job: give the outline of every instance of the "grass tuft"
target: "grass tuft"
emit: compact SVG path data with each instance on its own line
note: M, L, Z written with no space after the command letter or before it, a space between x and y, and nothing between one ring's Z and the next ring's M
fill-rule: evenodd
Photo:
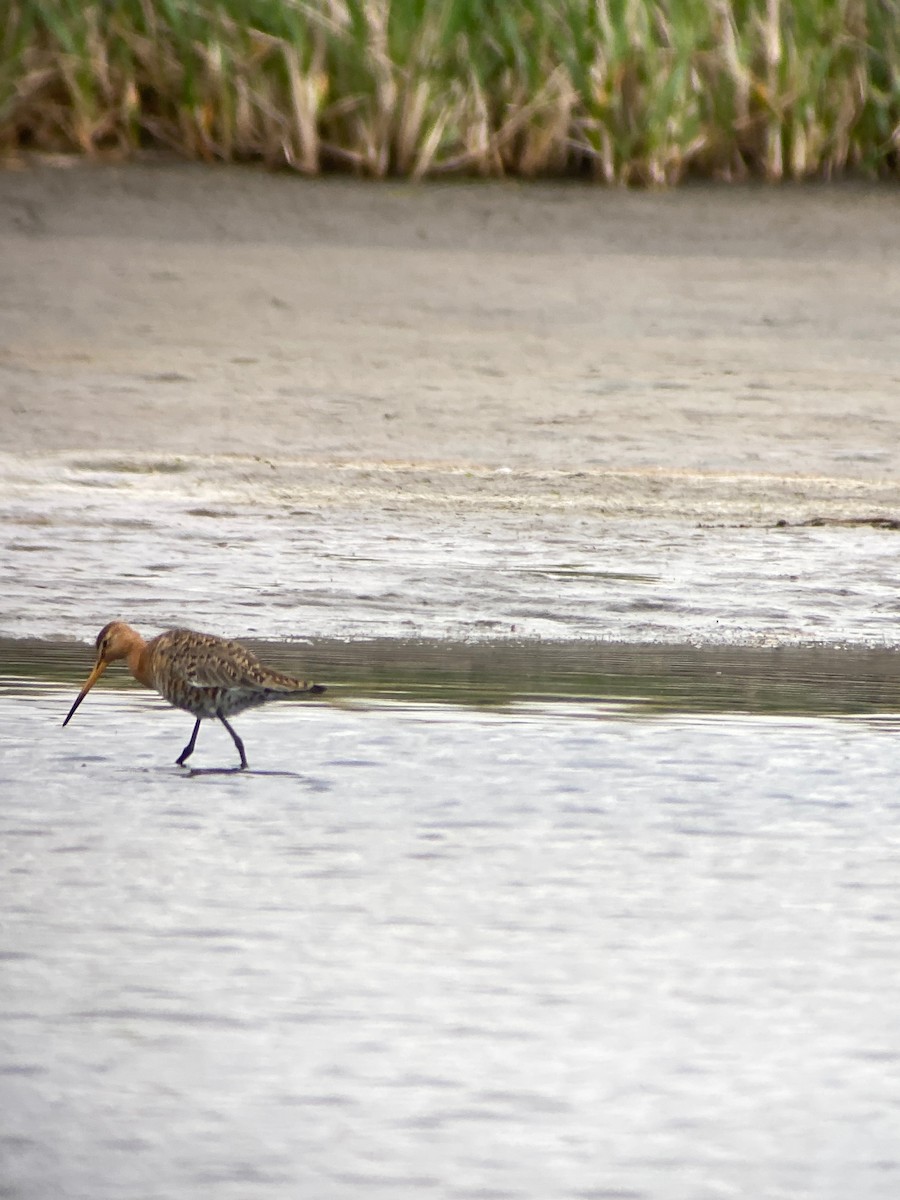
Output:
M850 172L882 177L900 176L900 0L500 0L121 0L115 3L72 0L6 0L7 18L0 34L0 154L27 150L127 156L147 147L167 147L191 159L261 162L310 174L339 168L374 177L447 175L581 176L609 183L666 185L690 175L721 179L830 177Z

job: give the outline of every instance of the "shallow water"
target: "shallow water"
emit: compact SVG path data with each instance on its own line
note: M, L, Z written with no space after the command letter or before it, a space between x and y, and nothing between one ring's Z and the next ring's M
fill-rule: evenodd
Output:
M896 796L897 714L883 655L858 655L859 690L841 690L841 651L722 650L597 648L586 666L578 647L509 647L371 646L369 655L335 652L337 703L285 703L238 718L255 773L192 775L172 765L192 722L143 691L99 687L65 731L59 726L89 656L85 648L48 647L29 677L15 671L15 644L4 644L0 723L4 731L2 840L4 862L2 1156L11 1196L132 1199L198 1196L503 1198L894 1197L900 1186L898 972L900 809ZM198 768L233 765L234 749L223 730L203 727L195 758ZM486 673L507 683L504 694L483 692ZM363 660L382 668L363 680Z
M499 476L495 506L404 495L368 503L364 490L294 503L283 473L265 489L266 464L74 460L2 463L0 702L4 922L0 939L0 1154L5 1192L23 1200L181 1200L199 1195L354 1200L361 1195L467 1200L895 1197L898 1193L900 810L897 800L896 530L836 525L776 527L768 517L712 523L713 510L618 514L586 495L531 507L520 480ZM65 730L60 725L91 665L93 636L113 616L151 630L180 622L244 638L274 664L328 684L326 702L279 704L238 718L252 771L229 774L237 756L224 729L203 727L190 772L174 766L192 722L111 670Z

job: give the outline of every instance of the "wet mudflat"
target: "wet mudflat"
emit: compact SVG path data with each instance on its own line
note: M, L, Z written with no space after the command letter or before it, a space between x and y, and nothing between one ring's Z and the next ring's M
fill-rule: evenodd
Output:
M47 651L41 672L17 678L8 642L0 718L4 730L2 1092L4 1174L16 1197L182 1198L206 1189L226 1197L542 1197L895 1196L900 1182L897 1148L900 812L896 790L897 710L878 656L857 656L863 686L847 695L834 671L843 651L813 651L776 671L777 651L647 648L646 657L607 647L589 680L571 648L529 647L481 649L507 690L486 697L468 647L395 647L393 672L385 643L365 657L383 667L364 682L353 653L345 654L334 703L288 703L245 714L238 721L255 773L193 776L173 765L191 720L141 690L100 687L66 730L59 727L72 695L72 648ZM224 731L204 726L195 758L198 768L232 765L233 748ZM687 698L715 673L724 682L698 703Z
M0 457L0 510L5 518L0 560L4 588L0 636L92 639L109 619L123 619L146 631L185 625L224 635L285 641L427 637L455 640L513 637L667 643L896 645L898 634L898 531L890 521L900 489L835 480L749 480L597 475L582 479L521 471L474 473L433 469L423 484L417 472L303 469L292 463L119 456L79 461L68 456Z

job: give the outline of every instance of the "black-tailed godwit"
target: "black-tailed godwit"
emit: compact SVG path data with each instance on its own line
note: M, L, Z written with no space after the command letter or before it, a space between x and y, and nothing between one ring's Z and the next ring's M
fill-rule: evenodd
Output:
M96 663L63 723L68 723L90 690L112 662L125 660L132 675L145 686L156 690L171 704L192 714L196 721L190 740L176 761L181 766L193 752L202 719L217 718L229 732L240 755L241 769L248 767L243 742L229 723L227 717L274 699L296 694L315 695L326 691L323 686L301 681L265 666L248 650L237 642L185 629L169 630L147 641L126 623L115 621L103 627L96 640Z

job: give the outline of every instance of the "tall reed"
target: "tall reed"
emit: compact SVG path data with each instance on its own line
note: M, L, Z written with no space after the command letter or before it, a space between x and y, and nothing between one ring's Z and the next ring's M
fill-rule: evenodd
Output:
M455 172L495 176L575 175L610 182L669 184L690 174L725 179L830 176L849 171L884 176L900 176L900 0L466 0L94 0L5 0L6 20L0 23L0 151L8 155L24 148L128 155L143 147L167 147L192 158L261 161L311 174L340 167L371 176L433 176Z

